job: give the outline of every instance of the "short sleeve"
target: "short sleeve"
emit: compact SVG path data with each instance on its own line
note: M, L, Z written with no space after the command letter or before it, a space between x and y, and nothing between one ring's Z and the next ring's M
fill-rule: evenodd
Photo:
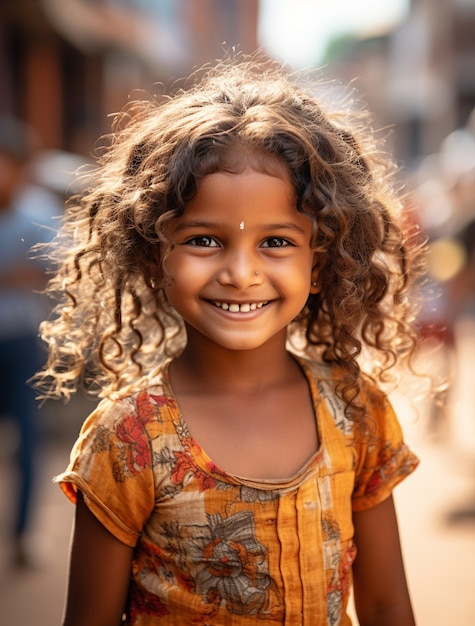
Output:
M100 522L118 539L127 545L135 547L143 527L154 508L154 479L152 465L152 450L146 422L137 407L141 396L116 401L104 400L85 422L71 453L70 462L65 472L56 477L55 480L70 500L75 503L77 491L81 491L88 507Z
M356 464L355 486L352 498L352 506L354 511L361 511L375 506L390 496L395 486L415 470L420 461L411 451L403 439L402 429L392 406L386 395L380 390L371 387L365 390L365 400L364 405L366 409L365 433L358 432L355 436ZM356 428L356 432L363 429Z

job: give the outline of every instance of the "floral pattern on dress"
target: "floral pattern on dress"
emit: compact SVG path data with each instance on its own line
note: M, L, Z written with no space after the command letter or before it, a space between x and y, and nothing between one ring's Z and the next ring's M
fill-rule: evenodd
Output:
M388 443L379 451L378 458L378 465L374 468L368 468L369 476L365 476L364 487L364 494L369 497L374 493L378 493L379 489L389 481L393 481L399 477L403 477L411 473L417 464L413 457L408 452L408 448L404 445L397 448ZM355 491L360 487L360 481L356 480Z
M174 453L175 463L171 472L171 478L173 483L177 485L181 485L185 483L187 479L194 479L198 482L200 492L216 487L216 480L204 472L197 469L193 460L186 451L184 452L175 451Z
M148 467L152 466L161 459L154 458L151 445L151 441L161 435L161 425L162 421L160 411L161 407L176 408L175 399L169 396L150 393L144 391L138 394L133 402L131 410L122 417L115 426L115 433L118 443L118 447L114 470L114 476L117 481L121 482L129 477L135 476ZM175 474L179 478L174 482L178 484L183 483L185 475L190 474L191 458L186 459L186 453L182 459L181 453L174 453ZM105 444L101 445L101 440L107 441L106 434L98 433L98 444L96 448L98 452ZM215 483L210 483L203 488L213 487ZM201 481L206 482L204 476Z
M137 395L132 410L122 417L116 425L115 430L119 447L116 467L114 473L117 481L121 481L129 477L134 476L152 465L152 452L149 440L159 436L160 432L160 415L159 411L160 397L152 396L146 392L142 392Z
M131 586L132 586L130 595L131 599L128 609L128 616L129 622L132 626L137 623L141 616L146 615L152 616L158 618L169 615L169 609L155 594L141 590L140 594L134 593L133 588L136 584L132 581Z
M235 615L259 615L269 613L270 591L276 587L268 573L267 550L256 538L253 517L251 511L242 511L224 518L220 514L208 515L207 526L193 528L188 547L190 551L191 561L195 563L193 575L198 593L200 593L205 603L224 605L227 611Z

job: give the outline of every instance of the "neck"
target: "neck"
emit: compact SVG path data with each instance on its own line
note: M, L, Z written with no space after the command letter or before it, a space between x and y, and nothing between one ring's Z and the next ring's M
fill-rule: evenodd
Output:
M281 337L276 337L259 348L254 350L228 350L201 338L194 337L192 333L188 338L188 342L182 354L172 363L171 370L172 377L179 378L196 389L202 389L211 392L220 392L247 393L271 386L281 384L298 371L298 367L291 355L286 351L286 338L283 333Z

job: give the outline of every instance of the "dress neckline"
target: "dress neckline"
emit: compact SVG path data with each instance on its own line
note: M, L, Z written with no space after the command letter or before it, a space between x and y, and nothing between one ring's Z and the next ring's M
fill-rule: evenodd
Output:
M255 478L239 476L228 472L222 469L214 462L191 434L189 430L169 378L169 370L170 360L165 364L162 370L162 382L166 389L166 394L174 399L175 409L171 411L177 434L182 444L192 457L194 462L198 468L209 476L220 481L249 487L265 491L291 491L298 487L317 471L322 459L324 446L326 439L326 431L325 424L328 420L329 415L326 403L319 393L316 382L312 378L309 365L305 359L293 354L294 358L301 368L309 386L316 425L318 433L319 447L295 474L287 478Z

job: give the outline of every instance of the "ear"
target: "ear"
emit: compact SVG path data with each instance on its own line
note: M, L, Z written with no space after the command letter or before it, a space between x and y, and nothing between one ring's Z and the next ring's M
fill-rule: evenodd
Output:
M161 266L161 261L158 248L157 250L152 252L153 259L147 262L144 268L144 276L147 286L153 290L157 289L162 282L164 277L163 270Z
M310 294L318 294L321 290L321 270L324 264L324 260L320 254L315 253L312 268L311 277Z
M321 288L320 282L319 282L318 278L314 278L312 275L312 279L310 287L310 294L314 295L320 292Z

